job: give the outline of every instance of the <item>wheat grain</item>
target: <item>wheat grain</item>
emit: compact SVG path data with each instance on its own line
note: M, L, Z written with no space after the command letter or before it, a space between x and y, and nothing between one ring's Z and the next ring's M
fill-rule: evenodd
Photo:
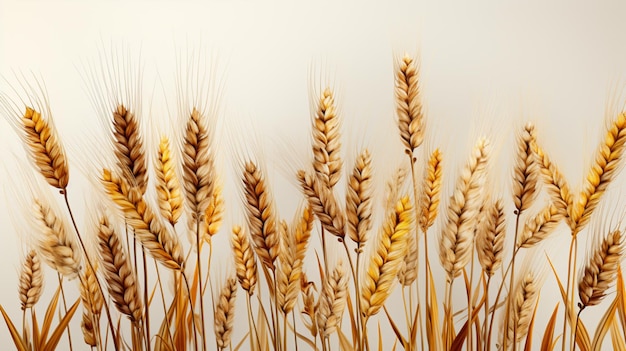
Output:
M245 208L247 213L248 223L256 254L264 265L269 269L273 271L275 268L275 261L278 256L280 244L280 238L277 232L277 227L275 207L272 195L261 171L254 162L246 162L243 173L243 181L246 201Z
M128 110L123 104L119 104L113 112L113 124L114 152L117 159L120 173L127 176L126 181L130 184L137 186L141 194L145 193L148 181L147 164L140 128L139 121L133 112Z
M424 192L420 198L420 214L419 221L420 229L425 233L433 225L438 213L438 208L440 201L440 195L443 171L442 170L442 155L440 149L435 149L430 156L427 167L426 167L424 180L422 188Z
M486 174L486 169L489 156L489 142L485 139L480 139L474 148L468 163L463 169L459 177L447 210L446 223L441 235L439 249L440 259L443 267L447 273L447 279L451 281L460 274L462 269L470 260L473 248L474 232L476 227L482 200L482 195Z
M176 170L176 163L172 156L169 140L166 136L162 136L159 143L157 156L155 161L156 186L159 209L163 217L170 222L172 226L177 223L182 213L183 205L183 200L181 192L180 185Z
M23 261L20 272L19 281L19 296L21 303L21 309L24 310L28 308L32 308L39 300L43 292L43 286L44 282L43 277L43 272L38 254L35 250L30 250Z
M357 245L358 251L367 239L367 234L372 226L372 195L373 191L371 175L372 171L371 160L371 156L368 150L364 149L357 158L352 172L349 177L348 182L346 200L346 213L347 225L346 229L349 236Z
M406 246L413 217L411 204L408 197L404 197L395 205L395 211L391 213L385 220L382 228L378 236L375 249L371 254L369 261L366 265L367 269L360 280L361 308L361 313L366 319L370 316L376 314L392 291L393 285L403 262L403 257L406 252Z
M235 309L235 303L237 288L236 284L237 280L231 277L222 288L216 308L214 322L214 327L218 349L224 349L230 345L234 325Z
M35 223L39 232L38 251L41 256L48 265L59 273L71 279L77 277L80 272L82 256L73 237L66 230L67 226L63 217L59 217L48 204L40 200L35 199L34 202L34 209L33 214Z
M109 170L103 169L102 182L108 195L124 214L127 223L134 229L134 233L141 243L148 251L151 255L165 266L171 269L178 270L182 270L184 266L184 257L178 237L169 232L163 223L154 214L153 210L148 205L136 187L129 187L127 183L122 179L113 174Z
M403 58L399 61L395 76L395 90L396 110L398 117L398 123L401 139L406 149L412 153L422 144L424 137L424 119L419 83L419 63L412 58L405 54Z
M547 205L544 209L533 217L529 218L526 222L523 230L519 236L517 246L524 248L530 248L543 240L552 233L564 217L564 215L560 209L552 203Z
M316 113L313 119L313 140L312 144L314 158L313 165L316 172L321 179L331 188L339 181L342 162L340 155L341 142L340 141L340 125L333 94L328 86L322 93L318 101Z
M104 274L110 296L120 313L124 314L134 323L138 323L142 318L142 304L137 285L137 280L130 263L124 250L121 242L112 225L111 226L105 216L100 219L98 230L98 246Z
M341 239L345 237L345 223L344 214L342 213L331 189L322 182L319 178L314 175L308 174L304 171L300 170L297 175L304 194L308 201L311 208L318 218L325 230Z
M588 223L592 213L599 203L600 199L615 176L622 165L622 156L624 152L626 140L626 112L623 112L611 123L606 133L605 139L598 149L594 162L586 177L583 189L577 201L572 207L569 215L571 219L570 226L572 230L572 234L575 235Z
M519 213L529 208L536 197L537 180L539 173L535 158L532 153L531 144L535 138L534 133L534 124L528 123L517 137L517 144L513 178L513 195L515 207Z
M481 225L481 229L478 232L476 239L476 248L479 261L485 273L489 276L493 276L501 265L504 253L504 242L506 231L505 215L502 200L500 198L487 206L485 218Z
M581 308L592 306L599 304L604 297L610 285L615 281L624 250L624 246L620 230L615 230L603 238L601 242L596 242L593 248L579 280L579 295L581 302Z
M235 261L236 273L240 286L250 295L252 295L257 282L257 269L256 258L250 245L248 237L241 226L233 226L231 240Z
M324 282L316 317L319 334L324 338L331 334L340 326L341 318L345 306L347 294L347 286L348 282L347 275L341 263L339 263L334 268L330 276L326 277Z

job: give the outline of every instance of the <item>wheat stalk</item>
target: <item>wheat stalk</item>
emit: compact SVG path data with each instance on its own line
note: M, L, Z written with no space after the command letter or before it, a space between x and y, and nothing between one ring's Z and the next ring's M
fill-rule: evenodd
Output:
M229 278L221 291L217 305L215 310L214 327L218 349L224 349L230 345L232 332L234 327L235 307L235 303L237 288L237 280L233 278Z
M446 272L448 281L451 281L460 274L462 270L470 260L473 248L474 233L481 205L483 188L485 180L487 163L489 156L489 142L485 139L480 139L474 148L468 163L463 169L459 177L448 207L446 222L440 240L440 258L442 265Z
M393 285L403 262L409 233L413 219L412 208L408 197L404 197L395 205L395 210L385 220L382 228L378 236L375 249L371 254L366 270L360 280L361 312L365 320L378 312L392 291Z
M142 320L142 303L141 298L138 292L137 281L130 262L124 250L121 242L112 225L111 226L105 216L100 219L98 230L98 246L104 274L110 296L119 311L130 319L133 323L137 323Z
M345 221L343 213L342 213L331 189L320 180L316 175L312 175L300 170L297 174L299 182L311 208L320 221L324 229L330 233L342 239L345 237Z
M38 302L43 292L43 287L44 281L43 272L38 254L36 250L30 250L22 263L19 278L19 287L18 285L19 296L21 303L21 309L24 310L31 308Z
M534 126L531 122L524 126L523 131L517 135L517 144L512 188L513 192L514 204L518 214L529 208L536 197L537 193L537 180L539 172L535 157L533 156L531 144L535 139L534 130Z
M339 181L342 162L340 155L341 142L340 141L340 125L337 113L333 94L330 88L327 87L322 93L318 101L317 108L313 121L313 140L312 144L314 158L313 165L316 172L321 179L331 188Z
M48 183L52 186L59 189L66 189L69 181L69 168L63 147L59 140L56 130L51 122L42 116L40 112L36 111L30 107L26 107L25 112L22 117L22 137L31 158L38 169Z
M480 264L487 275L491 277L501 266L504 253L504 242L506 231L504 208L502 200L498 199L487 207L485 211L484 221L481 224L481 228L478 232L476 239L476 248Z
M252 161L245 163L243 174L243 181L246 201L245 206L248 220L248 224L253 242L255 251L262 263L270 270L275 270L275 261L278 256L280 241L280 237L277 232L276 211L272 195L261 171Z
M340 326L341 317L343 313L346 301L347 293L348 277L341 263L339 263L334 268L330 276L326 277L323 283L323 287L316 316L318 330L322 338L326 338Z
M145 193L148 181L147 164L138 120L134 113L128 110L123 104L119 104L113 112L113 124L114 152L117 159L120 173L125 175L128 183L137 186L141 194Z
M156 188L159 208L161 215L173 225L177 223L182 213L183 205L183 200L181 192L180 185L176 170L176 163L172 156L169 140L166 136L162 136L159 143L157 156L155 160Z
M601 197L612 180L616 176L617 172L621 167L621 161L624 150L626 141L626 112L623 112L611 123L606 133L605 139L598 149L595 160L586 177L583 189L578 199L571 208L569 215L570 219L570 226L572 230L572 235L575 235L588 223L592 213L599 203Z
M419 63L412 58L405 54L398 64L395 76L395 90L396 110L398 118L398 124L402 142L407 150L411 153L422 144L424 137L424 118L419 83Z
M346 230L349 236L357 245L358 251L367 239L367 234L372 226L372 195L373 191L372 182L372 174L371 156L368 150L364 149L357 158L354 165L353 170L348 179L348 184L346 193L346 217L347 223Z
M155 216L153 210L148 205L136 187L131 187L122 179L113 174L108 170L104 168L102 176L102 182L108 195L124 214L126 221L134 230L135 235L152 256L168 268L176 270L182 270L184 266L184 258L178 237L169 232L159 218Z
M71 279L77 277L80 272L82 258L81 251L77 248L75 240L66 230L67 226L63 218L58 216L49 205L42 201L35 199L33 212L34 220L39 232L38 251L41 256L49 266L61 274Z
M250 245L248 237L242 227L238 226L233 226L231 240L235 261L236 273L240 286L250 295L252 295L257 282L257 269L256 258Z
M604 297L609 287L615 280L617 275L617 271L621 261L624 249L624 245L620 230L615 230L603 238L601 242L596 242L593 248L579 280L579 288L578 290L581 303L579 308L583 309L588 306L593 306L599 304Z

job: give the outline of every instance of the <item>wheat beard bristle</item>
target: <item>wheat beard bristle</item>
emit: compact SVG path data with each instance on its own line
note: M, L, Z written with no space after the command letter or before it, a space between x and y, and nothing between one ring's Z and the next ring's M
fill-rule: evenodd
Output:
M435 149L429 159L424 179L424 183L422 187L424 193L421 197L420 205L421 207L419 222L420 228L424 234L433 225L438 213L438 208L440 201L440 193L443 173L442 166L442 154L439 149Z
M182 150L183 182L183 187L185 191L186 203L191 213L191 217L193 221L200 221L202 216L210 202L213 193L215 161L211 151L210 136L206 123L206 117L195 108L193 108L186 125L186 128Z
M424 138L424 120L419 84L419 68L414 59L405 54L400 61L396 74L395 85L396 108L401 139L404 145L411 153L420 146Z
M361 313L366 319L377 313L393 290L393 285L403 262L409 233L413 217L412 208L408 197L403 197L396 205L395 209L386 219L378 236L375 250L371 254L367 268L360 281L361 305Z
M609 287L616 279L618 268L620 264L624 248L621 231L615 230L607 235L600 243L596 243L588 260L587 264L582 271L582 275L579 281L579 295L582 308L599 304L604 297Z
M322 338L328 337L331 334L340 326L341 317L344 310L347 294L347 284L348 282L347 275L340 262L333 270L331 276L326 278L320 299L319 306L316 317L319 332Z
M323 92L319 99L316 114L313 120L313 148L314 160L313 165L316 172L321 179L331 188L339 181L342 162L340 155L341 142L340 141L339 121L334 100L333 94L330 88L326 88Z
M245 208L248 216L248 224L253 242L255 251L262 263L269 269L273 271L275 268L275 262L278 255L280 240L276 226L277 225L275 207L271 193L259 168L252 162L246 162L243 173L243 181L246 201Z
M44 277L39 257L35 250L30 250L25 258L21 268L19 282L19 295L21 303L21 309L24 310L28 308L32 308L39 300L43 292Z
M514 204L519 214L529 208L536 197L537 179L539 174L539 170L535 158L532 153L531 144L535 138L534 133L534 125L528 122L517 138L517 145L513 181L513 192Z
M34 205L35 209L34 214L35 219L39 232L38 251L41 256L48 265L59 273L70 279L77 277L81 269L81 262L82 258L81 251L78 249L74 240L66 231L67 227L62 218L57 216L49 206L40 200L35 200Z
M222 288L216 308L214 322L215 334L218 348L223 349L230 345L234 325L235 307L235 303L237 288L237 280L233 278L227 280L226 285Z
M134 323L138 323L142 318L142 303L138 290L135 276L129 261L118 236L110 225L105 217L100 219L98 235L99 252L102 264L103 270L109 293L117 308L121 313L127 316Z
M353 171L348 180L346 200L346 208L347 230L349 237L356 243L359 249L366 242L367 234L372 226L372 195L373 191L371 175L372 171L371 160L371 156L368 150L364 149L359 155L354 166Z
M176 164L172 157L169 140L166 136L162 136L159 144L157 157L155 161L155 168L157 195L158 202L160 211L164 218L169 221L173 227L178 221L182 212L183 201L179 181L176 170Z
M463 169L456 186L447 211L447 221L442 233L439 247L441 263L448 275L447 279L451 281L459 275L472 256L474 234L482 201L482 195L486 174L486 168L489 156L489 142L485 139L480 139L474 149L468 163Z
M487 206L486 211L485 219L481 224L481 228L478 232L476 240L476 248L479 261L483 269L488 276L493 276L501 265L504 252L504 242L506 231L506 227L504 209L502 200L500 199Z
M330 233L342 239L346 236L344 228L345 224L344 216L339 207L332 191L329 187L324 185L322 181L315 175L309 174L302 170L300 170L297 175L302 188L303 192L307 199L311 208L319 219L324 229Z
M69 181L69 168L63 147L59 140L56 131L50 123L42 117L40 113L27 106L25 112L22 118L23 132L23 139L34 163L48 183L52 186L59 189L65 189Z
M236 273L240 286L252 297L257 281L257 268L256 257L250 245L248 237L242 227L238 226L233 226L231 239L235 260Z
M115 154L120 166L120 174L129 174L129 179L125 179L131 184L135 184L139 189L141 194L145 193L148 181L147 164L138 120L135 115L120 103L113 112L113 131Z
M114 175L108 170L104 168L102 179L103 184L108 195L124 214L126 221L134 230L135 235L152 256L168 268L175 270L183 270L184 266L184 257L179 239L178 237L169 232L159 218L155 216L153 211L145 201L137 188L131 187L122 179Z
M599 203L600 199L622 164L622 156L624 151L626 140L626 112L618 115L617 119L612 122L607 131L605 139L598 149L594 163L589 171L585 180L584 188L580 196L570 212L570 216L571 220L570 225L574 235L580 231L589 222L592 213Z

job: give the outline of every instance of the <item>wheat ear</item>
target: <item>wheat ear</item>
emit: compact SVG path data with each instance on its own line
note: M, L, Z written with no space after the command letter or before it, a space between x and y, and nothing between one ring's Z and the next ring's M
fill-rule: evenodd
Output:
M531 148L540 170L544 184L546 187L547 192L555 206L559 209L560 212L566 213L571 206L572 202L572 197L568 183L556 165L551 160L542 148L538 144L534 138L531 142Z
M84 311L82 315L81 324L81 330L83 335L83 339L85 343L93 348L97 347L99 342L96 335L96 330L95 328L92 314L88 311Z
M595 160L586 177L583 189L577 201L571 209L570 214L570 224L573 235L577 234L589 221L592 213L599 203L601 197L612 180L616 175L622 164L621 160L624 152L626 140L626 112L623 112L611 123L606 133L605 139L598 149Z
M313 119L313 140L312 144L314 158L313 165L315 170L318 175L331 188L339 181L342 162L340 155L341 142L340 141L340 125L333 94L330 88L326 88L322 93L318 101L316 113Z
M405 54L398 64L395 76L395 90L396 110L398 118L398 125L402 142L407 150L412 152L422 144L424 137L424 119L419 83L419 63L412 58Z
M372 192L373 194L371 156L368 150L364 149L359 155L356 160L353 170L348 179L347 193L346 198L346 206L347 232L349 236L357 245L358 249L366 242L368 233L372 226Z
M74 239L66 230L67 226L63 218L58 216L45 202L35 199L33 215L39 232L38 251L41 256L48 265L59 273L71 279L77 277L80 272L81 268L82 255Z
M127 109L123 104L119 104L113 112L113 124L114 152L120 167L120 174L128 175L126 181L138 187L141 194L145 193L148 181L147 164L143 143L141 135L139 121L135 114Z
M210 149L210 136L205 115L194 108L191 113L187 121L182 150L183 182L183 187L185 191L186 203L191 213L191 219L195 221L200 221L201 217L209 204L213 193L215 161Z
M216 235L221 227L224 213L225 209L225 206L222 187L216 185L214 188L213 194L210 202L207 207L205 211L202 231L204 234L204 240L208 242L212 236Z
M417 241L415 236L409 235L407 243L407 252L403 259L403 263L400 270L398 274L398 280L401 285L406 286L410 286L417 279L418 271L418 250Z
M558 207L553 204L548 204L544 209L533 217L529 218L526 222L523 230L519 236L517 246L524 248L529 248L539 243L551 234L564 217L563 212L558 209Z
M137 285L137 280L121 242L118 236L106 218L102 217L99 223L98 232L98 238L99 254L101 259L103 270L109 293L118 310L129 318L134 323L138 323L142 318L142 304Z
M104 301L97 282L97 277L93 270L88 266L84 269L80 283L79 288L81 300L84 308L81 321L81 329L83 333L83 338L86 344L92 346L97 346L98 342L96 328L100 328L98 323L103 305Z
M173 225L177 223L182 213L183 205L183 200L181 192L180 185L176 170L176 163L172 156L169 140L166 136L162 136L159 143L157 156L155 160L156 189L159 208L161 215Z
M235 303L237 288L237 280L233 278L229 278L221 291L215 312L214 327L218 349L222 350L226 348L230 345L232 332L234 327L235 307Z
M315 175L309 174L302 170L297 173L299 182L311 208L320 221L324 229L336 236L343 239L345 236L345 222L344 215L341 211L331 188L326 185Z
M385 220L382 228L378 236L375 249L371 254L369 261L366 265L367 269L360 280L361 312L365 320L378 312L392 291L393 285L403 262L409 233L413 218L412 207L408 197L404 197L396 204L395 209Z
M443 172L442 167L442 154L439 149L435 149L429 158L427 167L426 167L424 180L422 188L424 192L420 199L420 211L419 224L422 231L424 234L433 225L438 213L438 208L440 201L440 195Z
M334 268L330 276L325 278L323 289L320 298L319 307L317 311L316 319L320 335L324 338L328 336L336 330L340 325L341 317L343 313L346 301L347 294L348 276L340 262Z
M462 270L470 260L473 248L474 233L481 205L482 195L486 174L486 169L489 156L489 142L485 139L480 139L474 148L469 161L463 169L456 185L446 213L446 223L441 235L439 249L440 258L443 267L447 273L447 280L451 281L460 274Z
M297 300L300 290L300 279L302 272L302 262L297 251L298 244L296 240L296 235L288 227L286 221L281 221L279 228L281 246L278 258L279 265L277 271L276 277L277 283L277 300L278 306L284 314L290 313L293 309Z
M588 306L593 306L599 304L604 297L610 285L615 281L620 263L623 255L624 245L620 230L615 230L603 238L601 242L596 242L593 249L583 270L579 283L579 295L581 303L579 306L583 309Z
M493 203L488 205L485 211L484 219L480 226L476 239L476 245L477 255L482 268L488 276L493 276L501 266L504 253L504 242L506 231L504 208L502 200L498 199Z
M511 345L520 341L528 334L535 304L537 303L541 286L538 278L531 272L527 272L518 283L510 296L513 300L510 306L509 319L508 328L506 332L507 344Z
M255 251L264 266L273 271L275 268L275 262L278 255L280 243L280 238L277 232L276 211L271 192L260 169L252 162L246 162L243 173L243 182L246 202L245 207L247 214L248 224L253 242Z
M21 309L24 310L28 308L32 308L39 300L43 292L43 287L44 281L43 272L38 254L35 250L30 250L23 261L20 272L19 283L19 296L21 303Z
M524 126L522 132L517 135L517 144L512 187L514 203L517 212L520 213L531 206L537 194L537 181L539 173L539 169L532 151L531 143L535 139L534 132L534 126L531 122Z
M240 286L250 295L252 295L257 282L257 269L256 258L250 244L248 237L242 227L238 226L233 226L231 240L235 261L236 273Z
M22 137L31 158L35 165L46 180L50 185L59 189L66 189L69 179L69 168L63 147L59 140L57 133L52 124L37 111L27 106L22 118L23 133Z
M123 213L127 222L134 230L135 235L152 256L168 268L176 270L182 270L184 266L184 257L178 237L169 232L166 227L154 213L136 187L131 187L122 179L113 174L108 169L103 169L102 181L106 192Z

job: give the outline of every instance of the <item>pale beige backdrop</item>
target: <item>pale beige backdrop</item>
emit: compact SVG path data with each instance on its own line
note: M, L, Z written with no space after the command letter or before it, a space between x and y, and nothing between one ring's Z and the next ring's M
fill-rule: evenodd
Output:
M223 84L220 117L224 174L231 171L230 146L250 138L262 145L277 189L280 211L288 218L292 215L296 191L287 175L294 169L284 165L307 153L310 87L333 83L342 112L346 159L351 159L357 147L366 145L374 152L377 184L379 188L403 156L394 122L393 89L393 59L404 52L421 53L424 97L428 113L429 147L443 147L448 188L475 138L485 133L500 150L493 169L500 179L496 184L510 207L509 183L512 130L529 118L537 123L542 140L575 188L579 186L600 136L607 107L613 112L623 107L626 72L626 2L620 1L264 1L0 1L0 75L15 85L14 72L37 75L45 81L55 119L63 140L69 150L72 181L82 178L77 165L88 128L97 121L80 74L89 63L100 63L98 55L112 48L140 56L144 69L144 105L150 112L145 123L159 125L168 114L165 101L172 107L175 102L173 79L177 66L176 55L198 54L215 63L214 76ZM10 125L0 118L0 142L3 189L0 214L0 302L17 321L21 317L17 292L17 270L25 240L19 238L19 212L14 194L28 187L14 164L24 155ZM223 227L222 238L242 215L234 181L227 185L229 214ZM541 249L562 264L569 238L566 230L561 230ZM553 278L548 273L541 297L542 328L557 299ZM81 209L86 187L81 182L71 183L72 201ZM0 349L12 348L4 322L0 320ZM212 268L222 278L229 266L221 261ZM610 192L623 193L624 177L620 177ZM583 315L591 326L599 317L590 310ZM393 340L385 320L381 319L387 343ZM0 91L10 93L9 84L0 79ZM73 325L74 336L80 341L78 322ZM226 239L215 243L227 253ZM54 281L48 280L46 300ZM435 249L430 261L438 262ZM236 133L234 144L227 133ZM237 341L243 334L237 330L234 337Z

